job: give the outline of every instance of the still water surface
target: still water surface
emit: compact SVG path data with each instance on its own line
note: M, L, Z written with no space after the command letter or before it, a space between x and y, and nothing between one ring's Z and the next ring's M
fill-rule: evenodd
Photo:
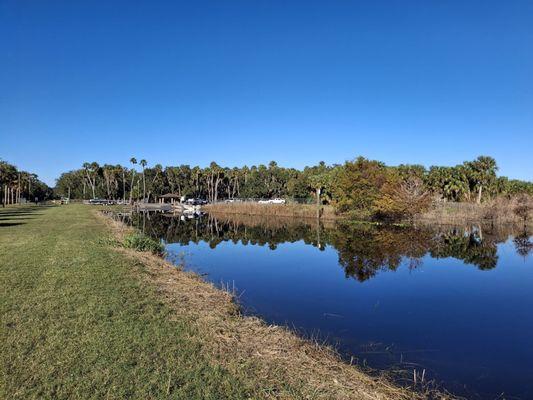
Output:
M324 224L291 220L201 217L196 220L159 215L137 216L137 224L147 233L164 241L169 259L184 264L185 268L199 273L216 284L234 287L246 314L260 315L266 322L289 326L308 336L319 337L336 346L348 360L353 356L358 363L381 369L400 368L411 372L415 369L451 392L473 399L533 399L533 263L531 238L526 232L503 227L378 228L359 224Z

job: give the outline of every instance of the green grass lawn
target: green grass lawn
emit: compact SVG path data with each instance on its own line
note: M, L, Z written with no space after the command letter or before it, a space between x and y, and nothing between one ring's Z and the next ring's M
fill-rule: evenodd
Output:
M1 384L0 398L11 399L52 398L56 399L99 398L173 398L194 399L249 398L251 389L242 376L235 376L199 355L202 342L189 321L176 319L172 312L158 297L154 289L141 281L135 271L143 268L140 264L113 250L108 241L106 228L93 216L91 207L80 205L53 207L16 207L0 208L1 345Z

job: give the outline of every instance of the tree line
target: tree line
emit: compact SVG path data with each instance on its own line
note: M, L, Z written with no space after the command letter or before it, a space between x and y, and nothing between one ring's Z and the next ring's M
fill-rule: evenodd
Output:
M55 191L56 196L69 196L74 199L86 199L99 197L111 199L121 199L127 202L140 200L153 201L163 194L172 193L179 196L201 198L214 202L226 199L243 198L270 198L277 197L321 204L332 204L340 212L350 212L370 216L393 217L424 208L430 201L443 201L480 203L498 196L511 196L524 193L533 195L533 183L497 176L498 165L492 157L482 156L452 167L412 165L388 166L382 162L361 157L343 164L328 165L323 162L300 169L279 167L275 160L266 165L227 168L213 162L206 167L184 165L163 167L160 163L149 167L146 160L131 159L129 166L92 163L86 163L79 169L63 173L57 180Z
M339 213L351 213L358 217L387 218L405 217L423 210L433 201L466 202L481 203L499 196L510 198L517 195L533 195L533 183L497 176L497 162L491 157L482 156L452 167L411 165L388 166L382 162L361 157L343 164L328 165L323 162L300 169L281 167L274 161L264 165L227 168L213 162L206 167L184 165L163 167L160 163L150 167L145 159L131 158L129 166L105 164L101 165L96 162L85 163L78 169L61 174L53 191L33 173L20 170L10 163L0 160L0 191L2 204L20 203L21 199L34 200L45 200L52 197L68 197L74 199L106 198L130 202L142 200L154 201L163 194L172 193L182 197L204 198L211 202L228 199L254 199L280 197L301 202L315 202L320 205L332 204Z
M47 186L44 182L40 181L35 173L20 170L14 165L0 159L0 201L3 206L11 204L20 204L23 200L32 201L43 201L51 198L53 194L53 190Z

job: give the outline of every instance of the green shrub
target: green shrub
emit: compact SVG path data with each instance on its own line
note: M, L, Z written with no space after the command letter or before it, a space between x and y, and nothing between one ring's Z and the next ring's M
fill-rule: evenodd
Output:
M160 242L153 239L152 238L141 233L134 233L126 236L123 243L125 248L130 248L134 249L138 251L149 251L155 254L159 254L163 253L164 247Z

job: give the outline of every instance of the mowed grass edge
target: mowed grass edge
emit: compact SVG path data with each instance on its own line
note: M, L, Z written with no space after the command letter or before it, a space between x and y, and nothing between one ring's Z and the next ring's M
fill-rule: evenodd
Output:
M171 309L162 302L153 288L141 282L136 275L144 267L110 248L107 229L95 217L88 207L74 205L65 207L12 207L0 210L0 259L2 288L1 299L1 397L13 399L47 398L62 399L112 398L182 398L193 399L248 398L250 390L242 379L202 356L202 340L194 325L183 318L175 319Z

